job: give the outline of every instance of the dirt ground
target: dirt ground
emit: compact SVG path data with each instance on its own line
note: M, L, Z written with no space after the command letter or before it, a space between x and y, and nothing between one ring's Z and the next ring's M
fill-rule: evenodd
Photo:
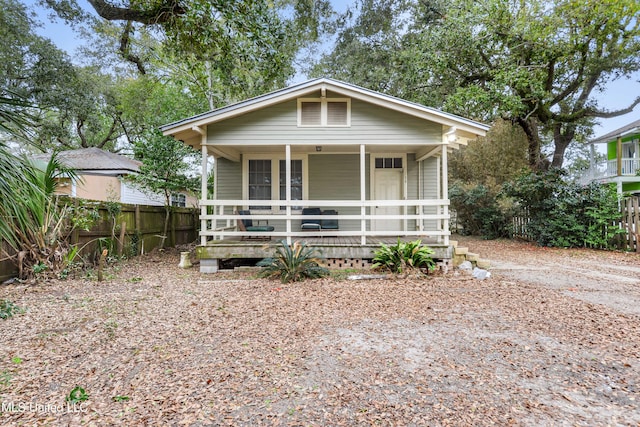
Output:
M510 241L485 241L461 238L461 243L492 261L491 278L480 281L458 273L422 278L350 281L341 276L288 285L252 277L251 273L200 275L196 269L178 269L178 253L154 254L112 265L104 283L89 277L34 285L0 285L0 299L11 300L25 311L0 322L0 425L142 425L245 426L264 425L345 426L532 425L567 426L640 425L640 255L581 250L545 249ZM77 385L86 391L87 400L70 403L64 399Z

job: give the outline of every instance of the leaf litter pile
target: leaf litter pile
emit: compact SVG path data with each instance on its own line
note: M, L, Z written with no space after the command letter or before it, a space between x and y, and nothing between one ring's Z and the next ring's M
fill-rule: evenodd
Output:
M0 425L331 425L638 425L640 421L640 324L637 316L571 297L565 291L503 277L498 270L484 281L453 273L422 278L352 281L336 277L285 285L246 273L200 274L196 269L178 269L178 253L151 254L114 265L107 281L77 279L34 285L13 284L0 287L0 299L10 300L25 311L1 321L0 398ZM601 255L620 258L620 264L638 265L639 256ZM69 405L71 392L81 392L82 400ZM519 244L518 250L533 254L536 248ZM559 250L551 255L555 260L569 253Z

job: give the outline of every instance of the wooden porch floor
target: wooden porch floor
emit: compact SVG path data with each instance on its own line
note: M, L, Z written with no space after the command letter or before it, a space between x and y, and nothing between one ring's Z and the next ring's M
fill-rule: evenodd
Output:
M319 257L326 259L370 259L374 257L374 252L379 248L381 243L391 245L397 243L398 237L392 236L367 236L367 244L362 245L360 237L354 236L311 236L294 240L303 242L319 251ZM280 245L280 241L275 239L267 240L252 239L248 240L236 239L213 240L208 242L206 246L201 246L197 248L198 257L202 260L212 260L242 258L265 258L273 255L277 246ZM453 251L451 246L438 243L436 238L421 238L422 242L434 250L434 258L441 259L451 259ZM409 237L400 237L400 240L406 242L419 239L411 236Z

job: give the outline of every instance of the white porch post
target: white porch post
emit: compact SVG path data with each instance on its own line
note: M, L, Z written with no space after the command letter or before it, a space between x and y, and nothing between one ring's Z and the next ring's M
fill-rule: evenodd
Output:
M203 135L201 144L202 160L201 192L201 200L206 201L208 197L207 187L208 163L207 165L208 156L208 152L206 144L206 135ZM203 204L201 204L200 212L201 218L201 231L203 232L207 230L207 221L208 220L204 219L207 213L207 207ZM207 240L205 235L201 235L201 246L205 246ZM217 168L217 164L214 157L214 172ZM215 199L215 192L214 197Z
M365 166L366 155L365 145L361 143L360 148L360 189L361 211L361 244L364 245L366 244L366 218L365 220L366 210L365 204L366 198L366 187Z
M286 199L287 203L286 208L286 221L287 243L290 246L292 242L291 233L291 208L290 204L291 198L291 145L287 144L285 147L285 152L286 174L285 178L286 180L285 187L286 185Z
M448 144L444 143L442 146L442 153L441 157L442 167L442 199L446 201L449 199L448 192L448 167L447 154ZM445 233L449 233L449 209L448 205L443 205L443 213L445 217L443 221L443 231L445 234L443 237L443 244L448 246L449 242L449 236Z
M423 178L423 169L424 165L422 160L417 162L418 166L418 200L422 201L424 199ZM417 229L420 231L424 231L424 217L423 219L424 211L424 207L421 205L416 207L417 212L415 213L419 214L418 223Z

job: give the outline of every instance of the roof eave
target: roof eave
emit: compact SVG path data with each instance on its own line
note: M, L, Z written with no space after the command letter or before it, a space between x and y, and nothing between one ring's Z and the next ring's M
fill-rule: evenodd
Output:
M588 142L591 144L597 144L613 142L619 138L624 138L624 137L636 134L640 134L640 126L635 128L613 134L608 134L590 141Z
M258 97L224 107L196 116L159 127L165 136L175 136L180 134L182 140L192 139L199 133L196 129L211 124L238 116L256 110L303 96L308 93L316 91L326 84L326 88L360 100L370 102L374 101L379 105L424 119L437 122L445 126L455 126L459 129L480 136L485 136L490 126L455 115L366 89L357 86L331 79L315 79Z

